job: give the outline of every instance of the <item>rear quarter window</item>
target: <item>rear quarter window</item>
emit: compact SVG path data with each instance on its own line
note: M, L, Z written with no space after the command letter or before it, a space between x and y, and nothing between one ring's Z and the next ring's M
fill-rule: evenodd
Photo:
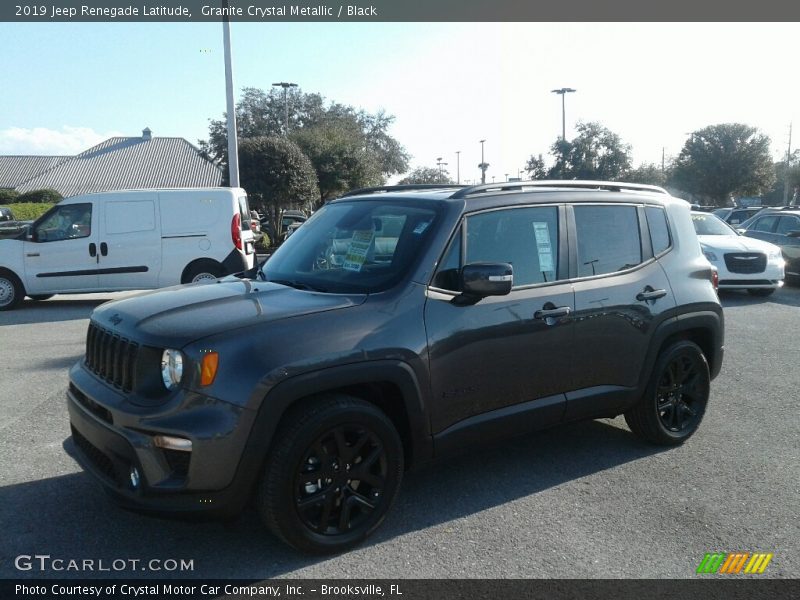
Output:
M649 206L645 208L645 213L651 240L653 254L657 256L669 249L671 243L669 230L667 222L665 210L659 207L651 207Z
M578 255L578 277L587 277L616 272L637 266L642 262L641 243L637 210L635 206L622 206L601 205L597 206L574 206Z

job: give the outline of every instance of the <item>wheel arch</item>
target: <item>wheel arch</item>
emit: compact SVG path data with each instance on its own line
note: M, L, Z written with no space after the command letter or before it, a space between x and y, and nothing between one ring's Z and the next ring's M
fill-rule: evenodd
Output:
M198 258L191 261L186 265L181 273L180 281L182 284L189 283L190 281L189 275L195 270L202 267L204 265L209 265L211 266L220 273L224 273L224 267L220 262L212 258L206 257Z

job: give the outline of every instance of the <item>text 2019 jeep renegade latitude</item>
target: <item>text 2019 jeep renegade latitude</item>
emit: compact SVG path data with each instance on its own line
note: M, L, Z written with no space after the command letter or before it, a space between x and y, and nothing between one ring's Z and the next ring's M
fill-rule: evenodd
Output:
M75 456L124 506L162 513L196 511L233 513L253 499L269 529L292 545L308 552L336 552L357 543L379 526L395 498L405 469L479 440L522 433L569 421L624 414L631 431L652 443L680 444L696 431L707 405L710 382L719 372L723 355L723 316L712 281L714 271L703 256L691 222L689 205L658 188L596 182L524 182L470 187L400 187L363 190L332 201L305 223L266 263L257 277L175 287L101 305L91 316L85 357L71 369L68 400Z

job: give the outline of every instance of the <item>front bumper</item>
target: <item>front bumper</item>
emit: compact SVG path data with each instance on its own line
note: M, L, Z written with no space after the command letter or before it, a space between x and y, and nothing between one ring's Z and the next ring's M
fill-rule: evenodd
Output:
M241 460L252 424L251 411L191 392L181 392L163 406L152 408L134 406L83 367L82 361L71 370L67 400L72 436L71 443L65 444L65 449L85 470L96 478L117 502L127 508L148 512L171 514L199 512L222 516L238 513L249 498L256 473L241 469ZM178 436L192 441L192 452L165 450L154 445L155 434Z
M718 269L719 283L719 289L729 290L734 289L776 289L782 287L785 279L784 268L782 264L768 263L763 271L756 273L734 273L727 269L723 260L711 263Z

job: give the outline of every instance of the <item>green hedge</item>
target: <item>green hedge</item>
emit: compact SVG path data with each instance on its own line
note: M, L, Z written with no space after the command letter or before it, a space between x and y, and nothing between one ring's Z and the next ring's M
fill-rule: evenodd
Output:
M14 215L17 220L34 220L43 214L55 204L49 203L42 203L24 202L11 204L10 207Z

